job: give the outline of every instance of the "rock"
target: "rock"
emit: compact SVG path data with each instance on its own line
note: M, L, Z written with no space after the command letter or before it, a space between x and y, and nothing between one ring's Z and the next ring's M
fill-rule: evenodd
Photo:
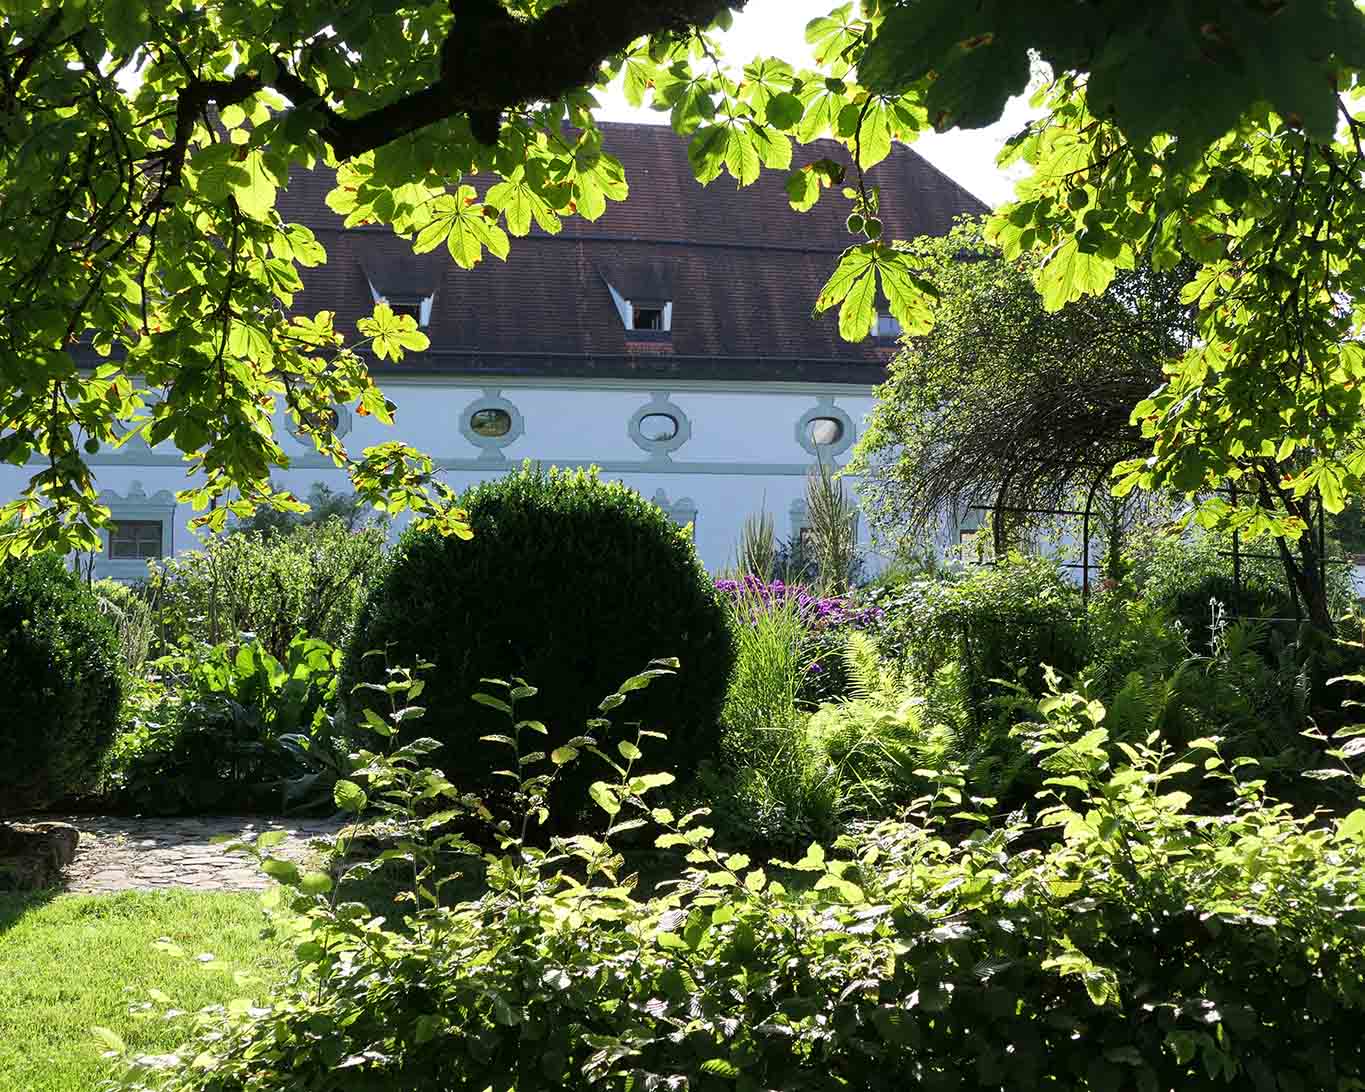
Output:
M76 827L59 821L0 824L0 890L15 891L37 890L52 886L58 882L62 870L74 859L80 835Z

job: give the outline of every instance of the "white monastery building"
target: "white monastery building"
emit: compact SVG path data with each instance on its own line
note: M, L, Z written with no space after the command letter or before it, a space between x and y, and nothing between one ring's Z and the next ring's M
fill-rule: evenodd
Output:
M798 537L803 526L805 476L818 459L841 464L858 435L900 331L885 314L877 338L853 346L839 339L836 314L812 315L816 295L851 239L844 226L848 203L832 193L803 215L789 209L782 172L766 171L754 186L739 189L725 176L703 188L690 174L684 140L662 125L604 124L604 149L624 163L631 196L594 222L568 218L557 236L539 230L515 240L506 263L490 257L466 272L441 251L419 256L386 228L345 228L323 200L335 182L329 171L296 172L278 204L283 218L312 227L329 254L326 266L306 270L298 311L333 310L347 339L380 298L416 317L432 345L395 366L373 361L375 376L398 409L393 429L338 406L339 427L353 451L397 436L434 456L456 489L498 475L528 459L547 465L600 467L603 477L622 480L694 528L699 554L713 571L731 562L742 523L753 512L771 513L780 539ZM150 559L197 547L190 508L173 499L185 481L181 456L168 441L154 449L135 442L91 456L99 485L118 525L105 539L95 574L138 580ZM880 189L887 238L945 233L957 215L985 211L982 203L900 143L868 176ZM298 454L275 481L304 498L317 481L348 492L346 477L303 440L290 439ZM798 149L797 165L824 157L845 161L847 151L830 142ZM0 488L15 493L31 469L4 467Z

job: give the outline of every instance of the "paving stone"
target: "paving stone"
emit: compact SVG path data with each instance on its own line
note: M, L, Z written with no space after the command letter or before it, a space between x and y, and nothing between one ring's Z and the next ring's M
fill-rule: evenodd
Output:
M273 882L241 855L229 853L212 839L221 836L251 840L268 829L286 832L286 840L271 848L270 854L303 863L317 853L314 841L332 839L345 824L340 820L287 820L278 818L230 816L134 819L93 816L60 817L81 832L75 859L65 870L66 890L74 892L105 892L176 888L212 891L263 891Z

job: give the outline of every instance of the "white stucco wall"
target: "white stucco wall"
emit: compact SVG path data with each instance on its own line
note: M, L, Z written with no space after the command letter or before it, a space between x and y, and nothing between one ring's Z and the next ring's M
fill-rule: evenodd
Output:
M604 478L623 481L650 499L661 491L671 506L686 499L696 511L696 541L700 557L713 572L731 563L743 519L763 508L772 514L779 539L793 534L792 505L804 495L805 476L817 459L797 438L803 416L813 413L846 421L845 435L834 448L833 462L842 463L874 403L869 386L821 384L677 382L667 385L614 380L467 380L427 377L385 377L383 388L398 407L396 427L388 428L369 418L352 417L345 441L354 453L378 442L400 438L435 456L455 489L505 472L526 459L559 466L598 465ZM188 525L195 513L185 504L166 509L160 491L182 489L187 481L179 455L169 443L152 450L134 445L92 456L99 489L109 492L115 517L146 518L164 510L168 525L165 539L177 553L198 544ZM346 476L286 433L283 445L294 455L290 469L275 474L276 483L304 497L318 480L346 492ZM520 435L501 447L482 446L461 426L474 403L490 398L511 406L519 418ZM631 417L647 407L650 412L681 412L684 439L669 451L647 450L631 438ZM9 465L0 469L0 490L14 496L31 471ZM96 571L128 578L143 566L104 559ZM866 521L860 521L860 533L866 546ZM879 567L876 557L868 557L871 571Z

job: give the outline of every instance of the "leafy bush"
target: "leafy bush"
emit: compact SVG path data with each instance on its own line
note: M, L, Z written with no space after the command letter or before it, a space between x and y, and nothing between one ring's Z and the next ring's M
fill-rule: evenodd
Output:
M155 625L152 605L141 589L131 587L111 579L102 579L91 584L100 609L114 624L124 669L132 676L141 670L151 650Z
M298 636L289 646L281 663L258 642L175 653L154 662L155 673L132 692L125 714L125 727L111 748L101 790L100 805L109 810L169 814L196 814L280 809L314 802L320 778L313 758L324 759L329 750L330 723L327 713L335 697L341 653L322 640Z
M1134 672L1147 677L1155 677L1171 672L1189 656L1188 630L1174 618L1170 609L1119 589L1093 592L1087 613L1089 656L1084 672L1090 687L1101 697L1107 698L1118 692Z
M1075 694L1051 693L1021 735L1049 778L1043 829L963 814L961 792L946 778L917 807L916 822L878 824L829 852L814 844L797 861L757 863L713 850L706 826L650 805L649 794L670 778L635 775L633 756L591 794L606 814L603 836L556 839L543 851L523 840L558 773L543 756L513 768L525 822L504 828L481 894L451 906L436 905L431 861L437 848L473 850L451 836L424 837L426 801L477 817L481 809L438 773L419 768L426 745L357 754L371 778L370 794L352 781L338 785L338 802L359 812L372 801L411 832L392 853L413 863L403 924L345 898L355 868L340 883L269 856L268 834L252 847L291 891L279 920L300 936L296 979L264 1005L249 1001L200 1013L176 1055L135 1062L126 1090L154 1075L167 1092L296 1092L602 1089L829 1089L1090 1090L1344 1089L1365 1081L1362 899L1365 895L1365 808L1336 819L1298 818L1267 796L1251 765L1229 770L1212 739L1193 742L1195 764L1163 747L1111 745L1101 704ZM649 896L631 886L613 840L638 820L656 826L659 847L688 854L681 881ZM1201 767L1236 797L1238 806L1213 821L1188 812L1189 796L1172 785ZM405 721L411 678L399 672L385 733ZM978 824L969 838L948 839L949 824ZM506 743L520 756L525 727L512 727Z
M284 658L293 638L302 632L339 647L344 644L358 609L380 571L385 551L385 533L376 527L353 532L340 519L333 519L283 532L237 532L212 539L203 550L186 553L160 563L153 572L151 594L157 602L162 646L234 643L243 635L256 640L276 659Z
M44 807L86 787L98 774L100 758L115 732L122 689L119 649L114 627L100 610L94 593L56 557L39 556L0 563L0 734L0 815Z
M1085 662L1086 646L1080 592L1049 559L1012 555L993 566L953 579L917 580L874 597L871 602L885 612L878 638L885 656L904 661L915 684L927 689L946 665L957 662L964 676L966 709L974 731L985 732L995 717L995 704L1006 692L993 680L1002 679L1018 683L1033 693L1041 688L1044 663L1066 674L1076 673Z
M725 613L684 529L674 526L663 512L623 484L602 482L593 471L540 471L527 468L474 488L461 499L474 533L468 542L430 532L407 532L393 552L391 564L368 596L349 645L343 694L351 696L354 720L374 692L353 692L353 682L383 682L385 658L365 654L385 650L393 662L424 660L434 664L423 699L436 735L446 743L447 773L465 790L491 790L497 783L476 740L496 729L496 711L470 702L480 680L506 671L543 681L545 696L527 704L528 714L549 726L548 749L560 745L597 711L598 696L641 658L676 656L684 666L676 679L638 705L643 720L670 729L671 743L656 757L667 768L687 775L719 742L718 715L733 663L733 643ZM568 777L564 782L574 805L583 799L583 785ZM556 813L564 821L572 816L566 804Z
M1147 601L1170 608L1187 631L1192 649L1201 653L1209 651L1216 604L1230 617L1253 620L1273 618L1296 619L1294 599L1288 588L1283 567L1263 543L1243 547L1240 588L1235 580L1229 539L1202 533L1182 535L1152 535L1139 542L1130 552L1133 587ZM1332 562L1327 569L1327 594L1330 611L1338 619L1350 611L1356 603L1348 566ZM1296 625L1291 621L1278 627L1292 637Z

